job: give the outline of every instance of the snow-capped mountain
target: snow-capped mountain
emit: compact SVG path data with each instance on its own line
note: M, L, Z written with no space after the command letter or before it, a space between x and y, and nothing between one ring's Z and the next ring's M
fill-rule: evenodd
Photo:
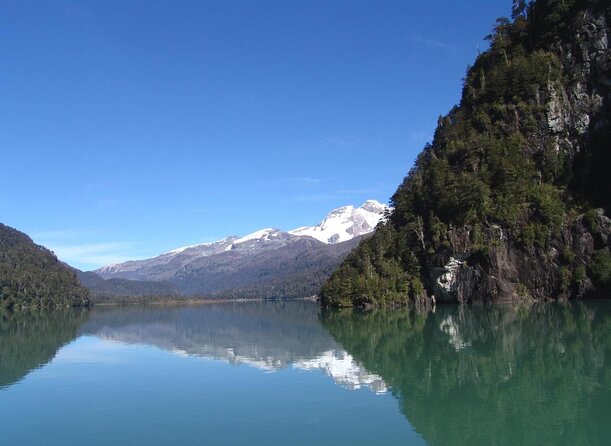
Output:
M357 208L351 205L338 208L330 212L322 222L315 226L307 227L302 227L289 231L290 234L302 236L310 236L324 243L328 243L332 244L346 241L358 236L370 233L374 230L376 226L384 216L385 212L391 209L386 205L384 205L375 200L367 200L364 204Z
M135 280L154 280L158 281L172 278L176 272L197 258L209 256L222 253L230 249L234 241L238 240L238 236L231 236L221 240L213 242L178 248L150 259L129 261L117 264L105 266L95 271L99 275L106 279L113 278L121 278Z
M180 293L191 295L208 295L235 289L241 289L242 295L266 297L311 295L318 292L319 287L350 250L354 248L362 236L372 232L390 208L374 200L369 200L359 207L346 206L333 210L318 225L286 231L274 228L265 228L242 237L232 236L213 242L180 247L150 259L136 260L103 267L94 272L106 280L115 278L142 281L166 281L177 287Z
M118 277L135 280L167 280L172 278L178 270L183 268L194 260L231 251L245 253L269 249L276 249L295 241L299 237L311 237L325 244L334 244L344 242L372 232L379 221L383 219L386 211L390 209L387 205L382 204L375 200L368 200L359 207L345 206L333 210L318 224L314 226L304 226L287 232L273 228L262 229L242 237L232 236L213 242L180 247L150 259L129 261L117 264L105 266L95 271L104 278Z

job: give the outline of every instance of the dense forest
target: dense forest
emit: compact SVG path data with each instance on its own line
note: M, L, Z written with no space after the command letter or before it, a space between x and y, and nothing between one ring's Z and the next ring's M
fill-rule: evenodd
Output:
M608 48L610 3L602 0L539 0L532 2L514 0L512 19L499 18L488 38L490 46L466 72L460 104L440 119L432 143L426 146L390 201L395 209L387 222L379 226L374 235L353 251L322 289L322 303L331 306L354 306L402 305L410 302L514 300L518 299L579 298L611 295L610 219L611 201L611 109L611 54Z
M68 267L59 261L52 252L45 248L37 245L26 235L10 227L0 224L0 309L41 308L76 306L89 305L89 292L79 285L75 273Z
M180 301L181 297L175 286L166 281L143 281L123 279L118 278L106 279L101 277L93 271L81 271L77 269L73 269L80 284L84 287L88 289L91 295L91 300L96 303L155 303L175 301Z

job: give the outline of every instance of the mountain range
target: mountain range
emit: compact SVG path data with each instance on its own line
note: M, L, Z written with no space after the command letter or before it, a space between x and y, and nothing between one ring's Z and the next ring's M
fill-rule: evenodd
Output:
M93 272L77 272L82 284L99 296L179 295L217 297L260 297L264 298L303 297L317 294L320 287L347 254L383 220L391 208L374 200L368 200L360 206L345 206L332 210L318 225L301 227L287 231L274 228L265 228L241 237L233 235L218 241L181 247L148 259L136 260L105 266Z

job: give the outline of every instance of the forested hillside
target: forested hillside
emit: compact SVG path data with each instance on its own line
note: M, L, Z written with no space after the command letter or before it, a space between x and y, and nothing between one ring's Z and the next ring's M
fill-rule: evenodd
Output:
M103 303L137 303L157 301L170 301L179 299L179 293L175 286L166 281L155 282L153 281L142 281L114 278L106 280L91 270L86 272L74 269L74 271L80 284L89 290L92 299L96 304Z
M37 245L26 235L10 227L0 224L0 309L7 308L42 308L87 305L89 301L89 294L87 290L79 285L75 274L70 268L58 261L54 254L45 248Z
M387 223L379 226L374 236L360 244L322 288L322 303L331 306L393 305L429 301L484 301L517 299L578 298L610 295L611 263L609 244L611 197L611 132L610 128L611 54L608 48L610 3L602 0L541 0L530 2L514 0L512 20L498 19L488 39L491 47L480 55L465 75L461 103L440 119L432 143L425 147L391 200L395 210Z

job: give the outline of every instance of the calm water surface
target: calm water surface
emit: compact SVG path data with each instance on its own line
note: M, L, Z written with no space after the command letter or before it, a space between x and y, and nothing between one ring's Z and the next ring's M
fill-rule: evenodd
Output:
M157 445L174 444L219 445L517 445L604 445L611 439L611 355L611 301L561 305L473 307L443 306L431 311L323 311L309 302L224 304L189 307L132 307L79 311L4 315L0 323L0 443L10 445Z

